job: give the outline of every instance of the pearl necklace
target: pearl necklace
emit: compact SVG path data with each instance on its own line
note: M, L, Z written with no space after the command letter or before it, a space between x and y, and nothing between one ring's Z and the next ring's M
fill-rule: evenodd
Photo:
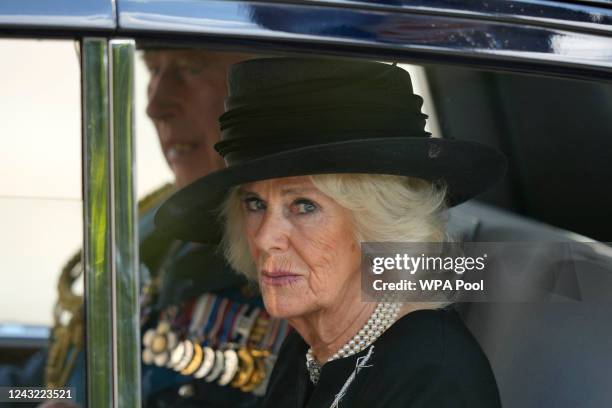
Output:
M370 345L386 330L393 324L396 319L401 306L397 303L378 303L376 308L366 323L358 333L327 360L327 362L342 358L347 357L360 352ZM306 365L309 372L310 379L313 384L317 384L320 375L321 365L314 357L310 347L306 354Z

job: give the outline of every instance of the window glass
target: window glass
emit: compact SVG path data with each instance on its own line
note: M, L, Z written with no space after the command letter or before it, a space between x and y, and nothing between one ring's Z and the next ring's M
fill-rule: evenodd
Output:
M610 84L557 78L544 72L539 76L441 65L413 65L402 61L398 65L410 73L414 92L425 100L421 111L429 116L425 129L435 137L454 139L463 147L454 151L466 172L458 171L457 179L468 184L498 171L501 156L461 155L477 142L503 152L508 161L508 173L474 199L443 213L449 217L439 224L458 241L508 242L527 241L528 248L515 258L525 260L525 269L509 268L499 282L522 301L490 306L484 302L455 306L487 355L506 406L528 406L532 399L520 390L532 385L521 383L527 370L543 370L558 382L564 380L556 370L559 355L568 355L591 373L607 369L612 356L604 336L589 341L592 353L573 350L570 343L556 342L558 331L573 341L582 341L584 334L597 332L609 319L609 308L601 303L548 304L549 298L567 301L609 299L611 282L609 247L597 244L594 253L583 259L558 259L538 246L548 242L584 240L579 234L602 241L610 240L609 209L612 205L609 183L612 122L608 119L612 96ZM242 288L227 270L220 270L217 248L178 242L154 231L152 216L171 190L149 195L166 183L186 185L215 168L201 168L219 156L196 156L203 142L211 150L219 136L218 117L223 111L225 76L229 63L263 56L184 48L141 47L136 69L137 101L138 195L141 200L140 243L142 294L143 378L153 378L146 373L165 372L191 384L173 388L203 405L220 384L207 384L186 374L175 374L161 363L166 362L165 351L155 354L153 339L164 337L167 330L191 341L200 338L203 346L223 344L223 328L208 337L210 328L222 327L222 315L231 323L233 314L209 313L222 281L228 293ZM260 190L244 200L254 224L267 205L258 195ZM524 348L523 338L547 344L536 362ZM424 162L444 157L443 143L429 145ZM405 165L411 152L387 151L397 168ZM154 382L143 382L143 402L157 399ZM514 260L514 253L501 245L500 255L491 262L498 265ZM545 296L534 305L524 301L526 291L544 289ZM317 211L312 202L299 202L294 209L301 215ZM281 123L283 118L260 107L247 106L254 117L262 111ZM208 228L193 211L194 235ZM260 154L260 145L245 143L246 156ZM578 338L570 325L564 324L566 315L582 329ZM266 72L256 72L252 82L271 80ZM308 250L291 252L314 257L314 244ZM573 268L570 282L563 281L561 273ZM182 178L187 167L192 167L194 177ZM595 354L606 356L599 362L588 361ZM284 141L281 137L269 142L265 148ZM513 336L508 327L513 327L524 336ZM277 350L271 346L265 351L274 357ZM302 157L303 162L317 161L317 157ZM368 152L363 153L358 160L368 160ZM245 113L236 108L234 119ZM309 93L297 85L291 90ZM590 323L580 316L595 316ZM287 140L294 129L288 125ZM223 390L238 388L229 383ZM311 140L303 136L296 144ZM241 102L255 104L256 98ZM199 157L190 163L188 155ZM559 397L547 395L547 402ZM572 392L563 392L568 401ZM280 79L288 74L279 70ZM330 246L343 240L335 238Z
M137 196L141 199L167 183L171 183L173 179L172 173L168 166L160 147L159 139L153 123L146 113L147 103L147 91L150 75L144 60L143 51L138 51L135 60L135 126L137 161Z
M79 260L83 237L81 150L80 66L77 43L71 41L1 39L0 47L0 155L0 386L72 386L80 401L84 401L84 377L81 372L77 382L69 381L69 371L63 367L85 364L82 353L73 362L69 356L84 343L82 306L83 282Z
M66 41L1 40L0 47L3 62L0 66L1 87L0 92L0 182L0 270L2 282L0 286L0 321L43 325L48 326L53 322L52 307L56 299L59 273L70 257L80 250L82 243L82 218L79 60L75 42Z

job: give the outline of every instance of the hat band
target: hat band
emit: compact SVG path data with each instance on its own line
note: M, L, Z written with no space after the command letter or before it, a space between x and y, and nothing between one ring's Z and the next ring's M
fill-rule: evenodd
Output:
M237 164L273 154L301 148L332 144L342 142L355 141L367 139L380 139L380 132L348 132L344 135L317 135L316 138L310 137L302 137L270 136L263 138L241 137L226 140L219 142L214 146L217 151L225 160L228 166ZM430 133L423 131L416 134L415 133L408 135L386 134L384 139L393 138L404 139L408 137L429 137Z

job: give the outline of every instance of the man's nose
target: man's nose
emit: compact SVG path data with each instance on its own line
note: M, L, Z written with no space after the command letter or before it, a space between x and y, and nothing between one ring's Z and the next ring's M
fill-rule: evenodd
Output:
M155 76L151 78L148 88L148 103L146 111L148 116L152 119L167 119L171 118L179 113L181 108L179 95L181 85L172 71L173 70L162 70Z
M285 251L289 248L289 236L291 229L290 223L282 213L278 212L267 211L264 216L256 232L254 239L255 245L262 251L269 253L281 253Z

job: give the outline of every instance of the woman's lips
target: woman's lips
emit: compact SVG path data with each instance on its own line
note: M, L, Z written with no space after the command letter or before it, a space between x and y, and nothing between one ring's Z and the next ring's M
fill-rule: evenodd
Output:
M301 279L303 277L300 275L282 271L276 272L269 272L263 271L261 277L261 283L266 285L277 286L287 285L295 282Z

